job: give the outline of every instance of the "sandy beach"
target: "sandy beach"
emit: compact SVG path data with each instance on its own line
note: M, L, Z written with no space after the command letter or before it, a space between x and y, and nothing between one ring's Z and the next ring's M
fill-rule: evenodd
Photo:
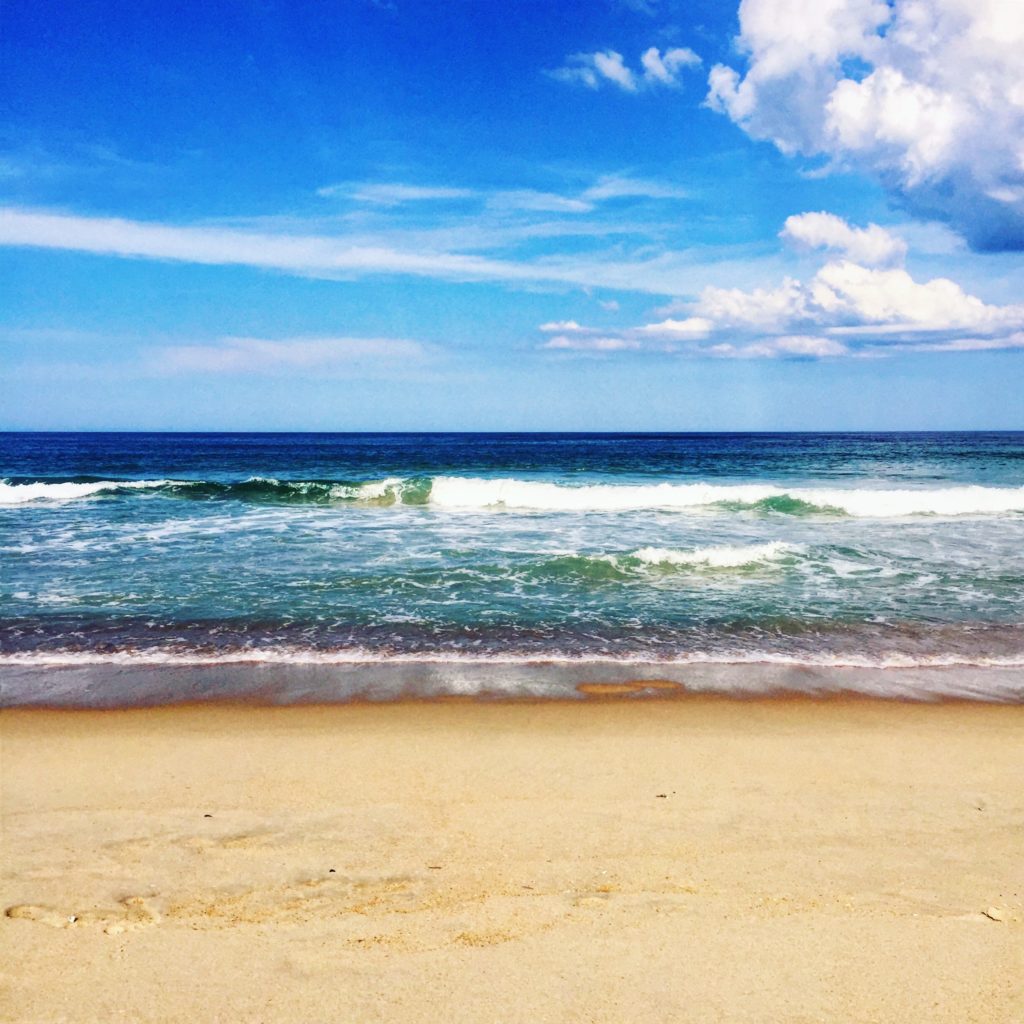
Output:
M1024 707L958 703L927 705L842 699L754 701L685 699L491 704L455 702L280 708L211 705L107 712L8 710L2 716L3 895L0 1018L17 1022L482 1021L1018 1022L1024 1018Z

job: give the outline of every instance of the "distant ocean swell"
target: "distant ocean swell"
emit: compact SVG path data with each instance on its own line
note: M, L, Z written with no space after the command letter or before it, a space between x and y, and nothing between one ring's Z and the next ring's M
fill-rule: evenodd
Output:
M608 483L575 485L510 478L478 478L439 475L358 480L282 480L256 476L233 482L206 480L101 480L78 478L64 481L7 479L0 482L0 505L60 503L85 499L157 495L169 498L305 505L350 504L372 506L407 505L456 510L507 510L546 512L619 512L645 510L681 511L705 509L727 512L748 510L793 515L844 515L862 518L898 518L923 515L960 516L1024 513L1024 488L968 485L927 488L845 488L783 487L767 483L710 484L704 483Z

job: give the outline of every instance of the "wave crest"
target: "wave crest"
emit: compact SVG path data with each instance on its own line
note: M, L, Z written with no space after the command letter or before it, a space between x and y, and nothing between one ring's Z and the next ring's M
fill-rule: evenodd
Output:
M43 482L11 483L7 481L0 481L0 505L14 505L40 501L64 502L100 494L122 491L155 490L170 484L167 480L119 481L105 480L82 482Z
M916 515L938 515L993 514L1024 511L1024 487L1014 488L972 485L930 489L863 489L783 488L768 484L721 484L689 483L564 485L551 482L440 476L434 479L429 503L443 508L501 508L540 511L577 511L684 510L713 507L737 511L748 510L791 514L845 514L857 517L888 518Z
M899 518L920 515L950 516L1024 513L1024 488L965 485L929 489L785 488L770 484L653 483L649 484L600 483L577 485L511 478L439 476L387 477L375 480L284 480L256 476L240 481L138 480L0 481L0 505L18 505L33 502L61 502L98 496L145 492L198 500L232 499L242 501L294 504L430 505L440 509L465 510L502 509L541 512L689 511L703 509L731 512L747 511L779 515L844 515L866 518Z
M646 547L633 552L629 557L647 565L658 566L685 566L715 568L742 568L777 559L797 552L797 547L783 542L775 541L762 544L742 546L712 546L686 550Z

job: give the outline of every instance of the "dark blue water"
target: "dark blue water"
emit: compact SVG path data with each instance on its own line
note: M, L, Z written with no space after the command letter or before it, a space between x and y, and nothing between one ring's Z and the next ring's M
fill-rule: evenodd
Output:
M946 434L571 435L495 434L0 434L0 664L33 664L515 662L535 660L668 665L739 662L803 665L1024 665L1024 433Z

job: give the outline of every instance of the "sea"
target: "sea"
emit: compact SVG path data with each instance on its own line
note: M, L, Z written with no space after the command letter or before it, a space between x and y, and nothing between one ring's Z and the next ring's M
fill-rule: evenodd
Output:
M0 435L0 700L4 705L113 706L210 699L281 702L422 697L569 698L588 692L773 694L850 693L907 699L1024 700L1024 432L968 433L541 434L537 433L9 433Z

